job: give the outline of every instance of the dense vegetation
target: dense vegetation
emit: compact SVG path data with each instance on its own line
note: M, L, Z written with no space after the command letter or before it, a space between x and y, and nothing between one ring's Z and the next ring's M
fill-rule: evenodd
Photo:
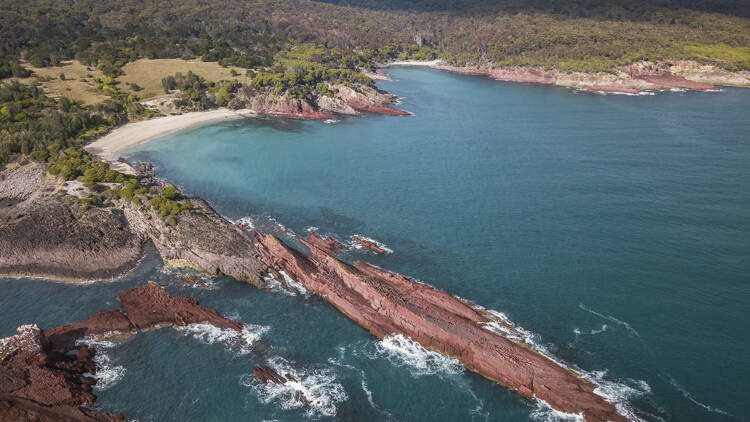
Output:
M105 102L91 106L85 106L78 102L62 97L56 99L47 96L37 84L23 84L13 80L0 84L0 166L19 154L30 154L35 157L44 157L67 147L81 145L94 137L110 130L117 125L126 121L152 117L156 113L139 104L137 96L124 93L115 86L116 82L109 77L97 84L97 88L109 98Z
M437 55L457 63L499 63L532 64L584 70L605 68L641 59L694 58L732 68L746 68L750 50L750 20L740 16L750 16L750 6L743 0L641 0L635 1L595 0L347 0L324 2L304 0L175 0L155 3L144 0L102 1L88 0L34 0L30 2L0 0L3 12L0 16L0 54L21 57L36 66L54 65L64 59L76 58L87 65L97 67L109 76L116 76L122 64L140 57L157 58L197 58L250 68L274 65L277 54L287 48L290 40L316 43L345 52L341 68L347 69L402 54Z
M51 174L59 175L66 181L78 180L88 189L88 194L77 200L86 208L103 205L107 205L107 200L122 199L131 203L151 207L161 217L166 219L168 223L173 225L177 224L176 216L192 211L193 207L188 203L181 200L180 192L173 186L166 186L161 188L147 187L141 184L137 177L124 174L110 169L107 163L97 160L84 150L78 147L69 147L62 150L51 149L52 153L43 155L37 154L35 158L41 160L46 160L50 163L48 169ZM108 187L101 184L110 184Z
M743 0L639 0L635 1L597 0L339 0L171 0L156 3L143 0L101 1L97 0L0 0L0 78L29 76L21 61L37 66L52 66L73 58L105 75L102 79L93 78L106 100L93 106L44 95L39 86L7 82L0 85L0 166L19 153L42 155L82 143L126 121L150 117L156 114L140 104L136 87L130 86L130 94L117 87L123 64L141 58L193 58L246 68L252 82L243 88L237 81L207 81L190 71L163 79L163 91L179 93L178 106L185 110L201 110L218 106L239 107L236 92L259 91L307 99L329 94L328 83L373 84L363 73L379 62L397 59L443 59L456 64L535 65L570 71L606 71L641 60L694 59L734 70L750 70L750 18L750 7Z

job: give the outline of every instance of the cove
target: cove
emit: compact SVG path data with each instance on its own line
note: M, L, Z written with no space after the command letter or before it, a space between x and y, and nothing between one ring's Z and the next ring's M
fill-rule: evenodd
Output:
M647 97L603 96L555 88L509 84L429 70L396 68L388 71L395 80L379 86L403 97L401 107L415 114L407 118L371 116L344 119L336 125L249 118L200 127L140 146L128 158L154 162L160 176L176 183L187 193L204 197L228 218L254 217L259 224L268 224L268 215L301 235L311 225L344 241L352 234L371 235L395 251L381 257L350 250L349 255L422 280L510 317L559 358L605 380L605 385L646 420L742 420L749 412L744 388L750 363L742 351L750 347L750 324L745 316L750 300L748 245L750 241L749 143L750 123L742 114L750 104L749 91L727 88L718 93L674 92ZM120 380L100 393L101 404L141 420L240 419L443 420L523 420L552 417L511 393L438 357L376 341L320 299L269 293L220 279L214 288L190 290L205 305L268 329L259 342L275 352L235 355L219 346L169 329L152 332L111 349L112 364L126 369ZM251 386L244 374L276 355L310 375L312 384L330 404L311 412ZM4 282L19 302L34 303L34 289L11 279ZM12 310L3 334L35 317L27 306ZM64 300L88 290L34 281ZM105 299L91 292L68 304ZM180 285L168 275L161 275L177 291Z

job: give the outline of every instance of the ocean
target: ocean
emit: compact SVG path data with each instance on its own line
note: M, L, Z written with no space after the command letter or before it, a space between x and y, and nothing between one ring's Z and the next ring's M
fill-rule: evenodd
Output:
M282 225L301 235L311 226L346 243L356 233L380 241L393 252L379 256L352 247L341 253L346 260L364 260L430 284L504 315L526 331L527 340L598 384L598 391L635 418L651 421L750 421L747 380L750 371L750 118L750 90L726 87L720 92L666 92L648 96L602 95L552 87L508 83L420 68L389 68L393 82L379 82L380 87L401 97L399 107L414 113L412 117L365 116L339 119L335 124L247 117L193 128L135 148L127 158L153 162L158 176L177 184L184 193L203 197L228 219L246 218L265 231ZM10 335L24 322L49 327L80 320L101 309L117 307L116 292L152 280L168 284L170 293L190 296L247 326L239 346L227 347L224 334L210 327L161 328L127 341L98 344L100 372L96 408L140 421L338 420L349 421L492 421L563 420L567 418L464 369L458 362L428 351L404 338L376 339L317 296L262 290L225 278L206 278L197 287L181 284L182 272L164 268L152 250L135 269L118 281L75 286L38 279L0 279L0 336ZM263 364L294 375L298 384L267 387L252 379L252 366ZM314 402L308 406L294 397L299 390Z

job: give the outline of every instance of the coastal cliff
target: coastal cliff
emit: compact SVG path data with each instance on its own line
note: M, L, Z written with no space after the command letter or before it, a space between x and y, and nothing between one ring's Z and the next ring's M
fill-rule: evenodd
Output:
M237 104L259 115L263 115L284 118L307 120L316 120L331 119L341 115L358 116L365 112L395 116L407 116L411 113L392 107L398 97L369 86L363 85L349 85L326 83L328 94L318 94L308 98L295 98L287 92L277 96L270 92L240 91Z
M610 93L637 94L644 91L655 91L677 89L704 91L718 90L717 86L750 87L750 71L729 71L715 66L687 60L659 61L644 61L616 68L609 72L565 72L557 69L529 66L507 66L495 67L491 65L471 66L453 66L440 61L428 62L407 62L402 64L411 65L425 65L432 68L461 74L480 75L502 81L551 85L573 88L590 91Z

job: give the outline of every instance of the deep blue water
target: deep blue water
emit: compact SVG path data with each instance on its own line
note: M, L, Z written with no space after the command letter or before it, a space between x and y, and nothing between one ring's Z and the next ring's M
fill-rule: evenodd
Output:
M184 192L204 197L228 218L253 217L260 224L271 217L300 234L310 225L344 240L357 232L383 241L395 252L381 257L349 250L347 259L362 259L414 277L504 314L537 336L535 340L571 366L597 379L603 389L645 420L688 421L750 420L747 380L750 370L750 188L750 90L728 88L718 93L665 93L644 97L585 94L556 88L510 84L428 70L395 68L388 71L396 80L379 86L403 97L401 107L416 114L410 118L367 115L333 124L245 118L193 129L139 147L129 158L154 162L160 175L180 185ZM43 281L2 280L0 336L9 334L21 323L35 321L44 327L74 321L102 308L116 306L115 292L154 277L171 284L172 293L196 296L204 304L245 322L258 337L246 354L174 329L161 329L104 350L117 381L99 393L99 407L143 420L288 420L311 419L427 421L544 419L552 416L510 392L439 357L392 351L318 298L263 291L226 279L212 281L209 288L185 288L150 259L121 282L76 287ZM261 363L292 368L307 379L308 394L321 396L321 403L311 410L258 387L249 377L252 366Z

